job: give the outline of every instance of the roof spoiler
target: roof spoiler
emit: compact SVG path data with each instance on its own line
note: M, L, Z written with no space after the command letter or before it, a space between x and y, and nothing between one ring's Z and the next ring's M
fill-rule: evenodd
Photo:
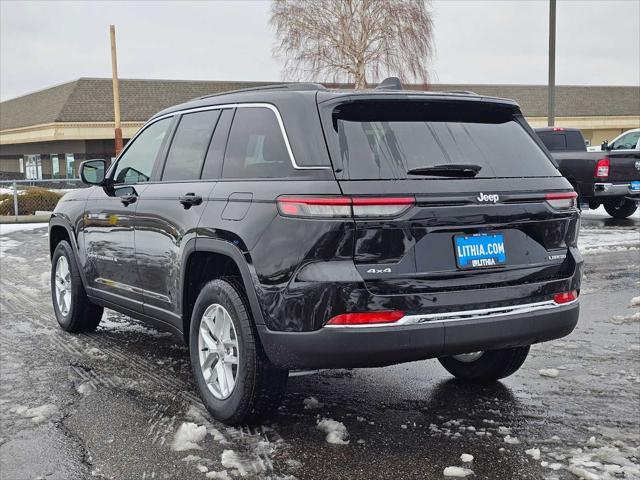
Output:
M403 88L400 79L397 77L388 77L382 81L379 85L374 88L377 90L403 90Z

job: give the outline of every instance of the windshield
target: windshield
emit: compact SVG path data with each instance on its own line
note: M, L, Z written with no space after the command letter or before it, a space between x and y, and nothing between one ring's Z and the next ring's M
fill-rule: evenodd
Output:
M435 178L409 175L410 170L438 165L455 164L473 164L482 167L475 178L522 177L537 177L558 176L559 172L515 117L511 107L478 102L369 101L344 104L334 109L332 119L335 150L339 161L333 163L343 179L380 179Z

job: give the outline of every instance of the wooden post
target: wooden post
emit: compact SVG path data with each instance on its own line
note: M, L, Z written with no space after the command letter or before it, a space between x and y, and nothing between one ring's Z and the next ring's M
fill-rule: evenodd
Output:
M119 85L117 67L116 40L115 39L115 26L110 24L111 57L112 63L112 82L113 90L114 110L115 132L115 155L117 156L123 148L123 141L120 116L120 106Z
M548 126L554 126L555 122L555 68L556 46L556 0L550 0L549 5L549 51L548 82Z

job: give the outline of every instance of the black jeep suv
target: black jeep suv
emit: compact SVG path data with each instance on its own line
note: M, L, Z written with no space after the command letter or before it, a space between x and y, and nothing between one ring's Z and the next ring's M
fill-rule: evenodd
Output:
M373 367L437 357L449 372L464 380L486 382L509 376L523 364L531 344L569 335L577 323L582 259L576 247L579 225L575 191L561 175L513 101L464 93L411 92L387 88L359 91L331 90L313 84L293 84L225 93L196 100L159 112L134 136L108 170L101 159L83 162L80 176L93 187L65 194L50 220L51 281L53 304L60 327L71 332L96 329L105 306L184 336L203 402L215 418L230 423L254 421L278 405L284 391L289 369Z

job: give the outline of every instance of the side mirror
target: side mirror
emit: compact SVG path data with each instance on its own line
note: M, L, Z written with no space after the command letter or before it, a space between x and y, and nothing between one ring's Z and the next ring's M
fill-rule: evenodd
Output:
M95 159L82 162L80 166L80 176L83 183L90 185L103 185L104 183L106 171L106 161L102 159Z

